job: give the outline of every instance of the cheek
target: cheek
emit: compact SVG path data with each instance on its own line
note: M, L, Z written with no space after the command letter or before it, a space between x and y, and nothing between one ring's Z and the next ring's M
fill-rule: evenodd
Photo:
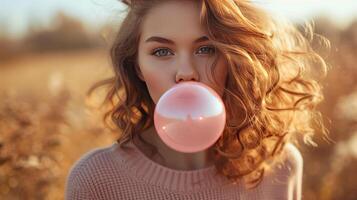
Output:
M167 86L173 85L170 81L170 72L163 70L165 66L159 66L163 64L162 63L158 63L149 59L142 58L140 63L139 64L142 74L152 99L155 103L156 104L161 95L167 90Z
M215 75L217 80L220 85L220 86L224 86L224 84L227 74L227 65L226 67L225 63L218 63L215 70Z
M211 84L215 87L215 89L220 96L222 96L224 91L226 80L227 80L228 70L226 62L222 61L224 60L219 60L221 61L218 61L213 72L215 80L212 80ZM217 82L215 82L216 79Z
M163 86L162 81L164 81L160 79L159 75L155 74L147 73L147 74L143 76L145 76L146 84L149 91L151 97L156 104L160 96L163 89L164 89Z
M225 82L226 84L227 75L226 77L227 73L225 73L222 71L223 72L219 74L219 77L217 77L218 85L219 83L218 90L220 92L218 92L220 96L222 96L224 92L224 88L226 87Z

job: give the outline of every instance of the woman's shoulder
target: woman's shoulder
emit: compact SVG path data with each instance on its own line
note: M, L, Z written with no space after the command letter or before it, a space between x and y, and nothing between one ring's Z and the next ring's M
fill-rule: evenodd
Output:
M286 143L279 157L275 161L273 165L273 170L274 174L284 174L284 176L293 177L302 175L303 163L303 158L301 153L299 149L294 144L290 143Z
M302 187L303 167L303 158L301 153L297 147L293 144L288 142L285 146L283 154L284 163L287 169L289 174L288 178L291 186L292 190L289 190L289 196L292 196L294 200L295 199L301 199Z
M286 165L291 168L292 171L295 172L301 169L303 165L303 159L302 155L300 151L294 144L290 143L286 143L283 153L283 159Z
M93 165L100 164L102 164L102 162L97 162L99 161L106 157L111 147L109 146L105 146L107 147L98 147L90 150L85 153L76 160L72 166L70 170L70 171L87 168Z
M85 153L73 163L74 164L70 167L69 172L67 178L67 182L75 182L88 179L90 177L94 178L95 174L99 174L102 169L104 170L111 160L111 152L112 146L107 146L105 147L100 147L92 149Z
M69 170L69 172L66 178L65 189L65 199L75 199L79 198L88 199L93 199L94 194L93 192L94 184L96 184L96 178L93 176L96 176L98 169L102 164L100 161L106 154L110 149L110 147L99 147L101 148L96 148L89 151L85 153L78 159L74 163Z

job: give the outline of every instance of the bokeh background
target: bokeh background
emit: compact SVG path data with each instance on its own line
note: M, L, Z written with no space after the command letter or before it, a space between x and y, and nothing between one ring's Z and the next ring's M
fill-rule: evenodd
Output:
M116 29L119 25L125 6L115 0L54 0L50 1L38 0L1 0L0 9L0 199L63 199L65 182L70 168L77 159L86 152L94 148L106 146L113 143L117 133L107 130L101 120L100 112L90 102L100 101L100 98L88 100L85 96L87 89L98 80L111 76L110 59L108 49ZM315 21L315 32L328 38L331 43L330 53L321 52L331 68L327 76L323 81L325 100L319 107L323 115L332 142L322 139L320 131L315 138L317 147L301 145L300 149L304 158L303 199L309 200L320 199L357 200L357 35L357 1L339 0L256 0L258 5L266 8L269 12L289 18L298 25L311 20Z

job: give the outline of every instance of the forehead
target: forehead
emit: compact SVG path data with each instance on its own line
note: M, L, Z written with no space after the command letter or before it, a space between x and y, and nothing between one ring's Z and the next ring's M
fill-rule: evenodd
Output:
M166 1L156 6L149 11L145 17L142 24L142 40L154 35L157 36L165 36L169 37L174 40L178 40L181 38L196 38L203 35L207 34L205 27L200 24L200 10L199 5L197 1L185 0L177 0L175 1Z

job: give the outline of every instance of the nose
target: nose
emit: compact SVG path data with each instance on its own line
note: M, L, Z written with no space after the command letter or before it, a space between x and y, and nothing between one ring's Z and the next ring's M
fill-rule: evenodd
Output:
M195 68L191 63L187 63L181 66L180 66L176 74L176 83L178 83L182 81L199 81L199 74Z

